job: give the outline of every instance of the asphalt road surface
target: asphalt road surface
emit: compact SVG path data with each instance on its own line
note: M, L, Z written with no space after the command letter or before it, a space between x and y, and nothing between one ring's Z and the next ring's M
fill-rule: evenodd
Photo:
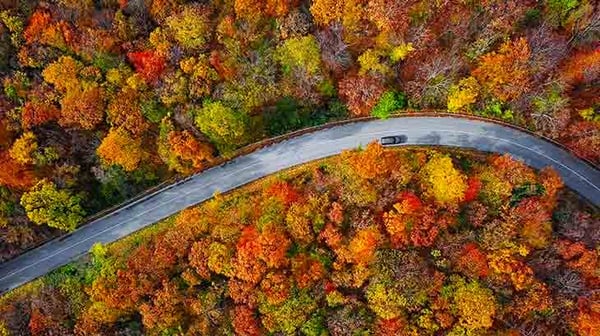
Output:
M439 145L460 147L500 153L509 153L514 157L536 168L552 166L560 173L566 185L596 205L600 205L600 172L561 149L545 141L514 129L487 122L448 117L405 117L348 124L296 137L232 160L223 165L212 168L161 190L84 226L65 237L56 239L0 265L0 292L10 290L38 277L87 253L95 242L110 243L188 207L211 198L216 191L225 192L283 169L317 159L337 154L344 150L367 144L384 136L405 134L408 138L407 145Z

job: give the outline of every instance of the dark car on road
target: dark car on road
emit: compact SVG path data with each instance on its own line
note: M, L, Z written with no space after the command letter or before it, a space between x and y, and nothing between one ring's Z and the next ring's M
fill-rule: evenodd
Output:
M391 145L402 144L407 142L407 136L405 135L398 135L394 136L390 136L382 137L380 141L381 145Z

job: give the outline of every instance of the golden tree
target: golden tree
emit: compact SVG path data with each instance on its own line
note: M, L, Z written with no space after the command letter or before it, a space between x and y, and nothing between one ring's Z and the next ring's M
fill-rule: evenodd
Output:
M465 192L467 188L466 177L458 170L454 166L450 157L438 154L435 154L427 163L422 170L424 178L424 183L427 194L434 198L436 202L442 205L456 205L464 199Z
M107 136L103 140L97 150L98 156L102 159L105 164L110 165L116 164L122 166L127 171L132 171L138 168L139 164L147 155L142 146L142 140L133 138L124 130L117 128L111 128Z

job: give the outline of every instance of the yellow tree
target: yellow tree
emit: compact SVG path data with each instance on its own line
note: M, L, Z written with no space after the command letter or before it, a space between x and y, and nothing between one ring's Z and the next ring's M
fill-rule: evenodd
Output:
M389 66L383 62L383 58L385 55L382 50L374 49L369 49L364 52L358 57L358 63L360 64L360 68L359 75L365 75L370 73L377 74L387 75L391 70Z
M453 294L454 308L457 311L460 325L469 330L477 330L486 329L492 326L494 317L496 313L496 301L493 295L492 291L482 286L476 281L472 281L468 283L461 279L455 286L455 289Z
M200 6L189 5L191 6L185 6L182 11L167 18L166 23L167 26L177 42L181 46L188 49L194 49L201 48L204 46L209 35L209 11Z
M397 288L380 282L371 282L366 289L366 296L370 309L379 317L383 319L393 319L401 316L403 309L407 304L407 300Z
M450 157L445 155L435 154L426 164L422 170L424 181L424 186L427 194L435 199L438 204L445 205L456 205L464 199L465 192L467 188L466 177L458 170L454 166Z
M11 157L16 161L22 164L34 164L35 162L34 154L38 148L37 140L35 134L32 132L24 132L13 144L9 152Z
M285 217L286 226L289 233L294 239L298 243L301 245L309 245L314 239L314 233L312 229L312 224L310 218L310 207L308 203L298 202L291 205Z
M62 126L77 126L83 129L90 130L103 121L105 101L104 94L104 89L94 81L80 79L79 76L85 75L91 78L98 78L100 74L97 68L91 67L84 68L83 64L69 56L64 56L49 65L43 70L42 75L45 81L54 85L55 88L63 94L61 101L61 115L59 121Z
M287 39L282 45L277 48L275 57L281 64L285 73L288 73L295 69L304 69L308 74L313 75L319 71L321 62L319 45L313 35L310 35L302 37Z
M80 62L69 56L64 56L49 65L43 70L42 75L45 81L54 85L55 88L63 93L79 85L77 75L83 68L83 64Z
M474 77L468 77L459 81L457 85L452 86L449 91L447 105L448 110L451 112L457 112L463 109L468 110L470 105L476 102L476 100L479 94L479 84Z
M186 58L180 61L180 68L186 75L189 80L188 87L190 98L200 98L209 94L210 94L214 82L218 79L218 75L215 69L211 66L207 54Z

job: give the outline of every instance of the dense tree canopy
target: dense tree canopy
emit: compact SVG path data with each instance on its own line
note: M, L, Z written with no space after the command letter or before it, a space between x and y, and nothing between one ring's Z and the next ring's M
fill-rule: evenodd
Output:
M0 183L17 200L38 181L45 179L82 197L85 213L94 214L165 180L199 171L213 164L215 155L232 156L235 150L256 140L339 119L370 116L387 118L401 110L438 109L500 119L522 126L561 142L579 156L598 164L600 160L600 95L599 2L590 0L505 1L339 0L238 0L222 1L152 0L75 0L45 1L1 0L0 11L0 156L9 160L1 162ZM39 243L59 233L31 222L17 201L15 213L5 222L11 232L28 231L23 240ZM510 192L508 186L484 173L480 181L483 194L494 194L498 202ZM419 182L442 202L457 204L465 201L425 182L425 176ZM16 255L23 244L0 235L0 245L9 246L0 253L0 261ZM368 185L356 185L356 199L367 203L376 197Z
M562 185L557 173L548 168L538 172L507 156L434 149L385 149L373 142L366 148L298 167L187 209L160 224L107 246L95 244L88 259L62 268L44 277L38 284L0 300L0 331L27 335L60 334L88 334L313 335L513 335L529 333L544 335L593 335L599 326L597 300L600 283L598 247L598 209L588 207ZM64 191L43 180L36 188L55 204L75 209ZM169 130L172 137L191 137L186 131ZM371 193L375 196L367 201L355 193ZM497 189L500 182L506 185L506 198ZM0 191L0 206L10 200ZM57 206L43 213L48 216Z

